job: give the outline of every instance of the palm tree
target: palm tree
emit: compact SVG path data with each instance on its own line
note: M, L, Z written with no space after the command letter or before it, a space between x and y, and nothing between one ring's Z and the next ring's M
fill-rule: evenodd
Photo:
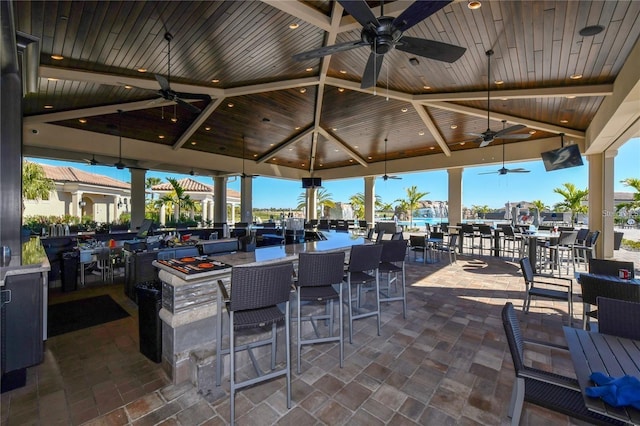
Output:
M194 208L195 203L181 186L175 178L167 178L167 181L171 184L173 189L170 193L163 196L157 201L157 206L166 205L170 209L177 205L176 220L179 221L181 217L181 209L185 208L186 209Z
M364 218L365 214L365 198L363 193L361 192L355 194L350 197L349 202L351 206L355 216L359 218ZM376 194L374 204L374 208L377 209L382 207L382 201L380 196Z
M539 213L541 213L546 210L548 210L548 208L542 200L533 200L531 203L532 206L537 209Z
M588 207L584 204L583 204L587 197L588 193L588 189L580 190L572 183L564 183L562 188L555 188L554 192L564 197L564 200L555 205L561 208L564 208L571 211L571 223L575 223L575 218L578 213L585 213L588 211Z
M22 169L22 187L23 205L25 200L49 200L50 192L55 189L54 181L46 177L45 171L41 165L33 162L24 161Z
M484 205L480 206L478 205L474 205L473 204L472 209L476 214L480 216L480 214L484 220L486 217L486 213L490 213L491 209L488 205Z
M620 181L626 186L632 187L636 191L633 195L633 200L628 202L622 203L616 206L616 211L619 211L624 208L629 212L633 209L637 209L640 208L640 178L627 178Z
M151 190L153 186L160 184L162 181L160 178L156 177L147 177L145 181L145 189L149 191ZM153 199L153 193L150 193L151 199Z
M400 203L404 209L405 209L409 212L410 220L410 227L413 227L413 212L418 206L419 201L421 201L430 192L419 192L416 185L406 188L407 196L405 199L400 199L394 200Z
M332 194L328 192L325 188L321 188L317 191L316 198L316 205L321 206L322 210L321 215L325 217L325 209L335 207L335 203L332 199ZM302 192L298 198L298 204L296 208L299 210L306 208L306 192Z

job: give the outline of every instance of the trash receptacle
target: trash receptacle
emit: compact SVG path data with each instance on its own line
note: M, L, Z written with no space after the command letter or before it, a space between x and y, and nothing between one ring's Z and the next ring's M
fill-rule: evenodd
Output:
M79 253L75 251L62 252L61 271L62 291L64 292L77 290L78 271L79 259Z
M162 334L161 321L159 317L162 302L161 281L149 281L137 284L136 289L138 306L139 326L139 347L141 353L151 360L157 363L161 362L162 344Z

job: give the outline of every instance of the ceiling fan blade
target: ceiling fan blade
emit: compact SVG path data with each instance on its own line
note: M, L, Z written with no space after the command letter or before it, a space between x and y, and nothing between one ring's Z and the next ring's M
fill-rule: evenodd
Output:
M483 138L484 136L484 134L482 133L466 132L464 134L478 137L479 138Z
M514 125L499 131L496 133L495 137L500 137L505 134L524 129L527 127L525 126L520 124L518 125Z
M177 92L175 93L180 99L201 100L210 101L211 99L210 95L206 94L185 93L183 92Z
M171 90L170 89L169 83L167 79L163 76L158 74L156 74L154 75L160 86L162 90L167 91Z
M456 61L466 52L466 48L446 43L425 39L403 36L396 45L396 49L430 59L452 63Z
M332 45L323 47L309 51L297 54L292 57L295 60L300 61L319 58L336 53L349 50L360 47L364 46L368 46L368 44L360 40L358 41L351 41Z
M179 98L175 98L175 101L180 105L184 107L192 112L197 114L201 113L201 110L195 106Z
M521 139L519 140L527 139L531 136L528 134L508 134L506 135L501 135L500 138L503 139L507 139L516 140Z
M393 21L393 25L402 31L405 31L428 17L449 4L452 0L447 0L443 1L416 1L406 9ZM339 2L342 4L345 2Z
M361 89L369 88L370 87L375 86L379 76L383 61L384 55L377 55L372 52L370 55L363 74L362 79L361 85Z
M395 176L388 176L389 179L401 180L402 178L403 177Z
M507 169L507 172L510 173L530 173L530 171L525 169L519 168L515 169Z
M340 5L357 21L364 27L368 26L370 23L377 27L380 25L377 19L369 7L365 0L339 0Z
M479 146L480 148L485 147L494 141L494 139L487 140L483 139Z
M488 172L478 173L479 175L483 175L492 174L501 173L498 171L491 171L493 172Z

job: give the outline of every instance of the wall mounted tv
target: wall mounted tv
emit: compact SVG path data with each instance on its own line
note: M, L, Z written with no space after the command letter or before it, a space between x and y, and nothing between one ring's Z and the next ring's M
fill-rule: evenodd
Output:
M307 178L302 178L302 188L309 188L320 187L322 186L322 182L321 178L317 177L309 177Z
M551 171L573 167L582 166L583 162L578 145L569 145L558 149L544 152L541 155L546 171Z

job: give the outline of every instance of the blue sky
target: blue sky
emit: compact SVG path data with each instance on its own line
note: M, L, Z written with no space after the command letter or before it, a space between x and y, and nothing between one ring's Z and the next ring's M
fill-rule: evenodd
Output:
M554 188L560 187L564 182L572 182L579 188L588 188L588 162L584 159L585 166L549 172L545 171L542 161L510 163L507 168L521 167L531 171L530 173L501 175L496 174L478 175L484 172L496 171L500 166L466 168L463 173L463 205L469 207L473 205L487 205L491 208L501 208L507 202L542 200L549 206L561 201L561 197L553 192ZM446 171L435 171L409 174L397 174L403 179L384 181L380 178L376 180L375 190L385 203L390 203L399 198L404 198L407 188L414 185L421 191L430 193L424 198L431 200L446 200L448 196L448 175ZM253 183L253 208L284 208L295 207L299 196L303 190L299 181L257 177ZM614 191L630 191L619 181L629 177L640 178L640 138L634 138L621 147L615 159L615 182ZM364 180L360 178L339 180L323 181L323 186L335 201L347 202L353 194L364 191ZM55 165L68 165L92 173L103 174L129 183L130 179L129 170L119 170L113 167L93 166L82 163L73 163L39 159L33 159L37 162ZM147 171L147 177L157 177L165 181L167 177L183 178L189 176L161 172ZM238 179L231 178L228 187L239 191L240 184ZM204 183L212 184L212 178L195 176L193 178Z

